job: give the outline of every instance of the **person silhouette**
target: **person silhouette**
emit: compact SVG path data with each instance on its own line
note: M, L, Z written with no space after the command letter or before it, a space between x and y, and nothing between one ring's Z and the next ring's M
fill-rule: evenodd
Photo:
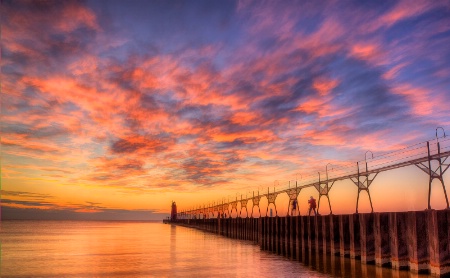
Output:
M311 212L312 209L314 211L314 215L317 215L316 210L316 200L312 197L314 196L310 196L310 199L308 200L309 208L308 216L310 216Z
M297 200L295 200L297 199L293 200L292 204L291 215L292 216L293 216L295 211L297 207Z

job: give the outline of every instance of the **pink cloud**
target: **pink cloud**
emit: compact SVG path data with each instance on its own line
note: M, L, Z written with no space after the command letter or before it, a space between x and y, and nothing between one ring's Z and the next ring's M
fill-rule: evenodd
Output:
M223 185L237 188L248 181L260 181L284 175L296 167L306 172L323 166L321 147L334 151L357 152L361 149L379 149L388 150L402 144L392 146L386 137L394 138L388 128L372 132L364 131L354 137L358 127L353 121L358 115L358 104L343 106L337 99L346 92L337 91L346 81L323 73L331 63L320 64L331 56L364 60L368 68L381 71L393 93L407 100L413 114L422 117L429 116L436 110L445 115L444 99L435 96L436 90L408 85L396 86L395 80L408 63L402 61L407 55L399 53L406 52L411 56L422 54L423 46L404 49L395 45L382 44L379 36L367 41L361 37L369 30L368 26L386 27L422 13L418 7L409 8L404 2L382 17L381 25L377 25L378 18L355 16L363 23L348 31L347 18L328 17L309 33L297 30L297 10L284 9L281 15L266 7L252 16L253 21L247 26L242 44L232 53L226 53L223 43L150 57L123 57L119 63L98 54L105 48L94 49L104 37L104 33L92 11L82 7L68 5L54 21L41 15L27 19L14 16L14 23L20 27L16 31L8 25L5 29L5 45L10 51L23 54L37 62L23 68L23 78L17 80L5 80L5 91L11 102L3 119L11 125L27 124L26 136L13 133L3 135L6 152L16 157L46 159L46 167L34 169L47 176L60 177L53 174L51 164L61 163L61 173L75 175L66 181L72 184L85 183L106 186L119 186L137 191L160 187L169 192L172 184L183 190L192 189L199 184L213 186ZM45 24L54 24L48 30L66 34L85 26L98 33L95 41L87 42L82 54L71 56L63 62L45 55L46 41L37 41L36 48L25 44L21 40L37 39L32 22L41 21ZM37 131L57 125L64 131L60 137L37 138ZM112 38L106 49L121 46L127 38ZM42 63L51 67L56 63L57 73L35 66ZM259 45L267 39L275 44L269 51ZM421 2L417 6L428 9L427 3ZM13 61L4 61L5 65L14 65ZM445 77L445 70L436 74ZM340 160L330 160L336 165ZM26 91L33 91L28 97Z
M338 80L329 80L325 79L321 78L323 79L318 79L314 80L313 84L313 88L317 90L320 96L325 96L329 94L330 94L331 91L338 86L339 82Z
M403 96L405 96L411 107L413 114L419 116L424 116L429 115L432 113L437 112L436 110L444 111L445 107L440 98L436 95L432 95L430 91L426 89L413 87L405 84L397 86L392 89L394 93Z
M417 15L423 13L427 10L435 7L435 3L428 1L421 0L412 2L408 1L402 0L392 9L380 18L380 22L385 25L390 26L400 21Z
M367 60L375 60L379 61L380 59L378 58L379 54L379 46L374 44L357 44L353 46L351 50L351 54L360 59Z

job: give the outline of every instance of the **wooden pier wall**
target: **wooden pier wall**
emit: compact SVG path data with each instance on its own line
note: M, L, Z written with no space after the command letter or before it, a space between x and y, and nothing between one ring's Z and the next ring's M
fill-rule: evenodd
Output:
M252 218L182 219L171 222L175 224L195 228L236 239L254 241L262 249L300 261L307 255L316 254L343 256L359 260L363 264L374 264L395 269L407 269L413 272L431 273L436 276L450 276L450 210L427 210L428 211L380 213L367 213L344 215L270 217Z

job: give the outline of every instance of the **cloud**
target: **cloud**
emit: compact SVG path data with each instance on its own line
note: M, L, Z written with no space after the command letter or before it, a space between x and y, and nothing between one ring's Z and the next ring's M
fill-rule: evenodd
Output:
M112 143L111 147L111 151L116 154L122 154L140 152L151 153L158 152L162 152L168 149L174 143L173 141L174 139L167 135L162 134L162 135L149 138L142 136L129 137L125 139L119 139Z
M53 195L31 192L2 190L2 214L1 216L3 220L37 220L35 219L63 220L152 220L161 219L167 215L156 210L137 209L131 210L107 207L101 203L93 201L86 201L83 203L59 203Z
M152 210L137 210L115 209L107 209L100 211L80 210L74 210L69 208L51 209L43 209L32 206L20 207L2 206L2 219L5 220L104 220L116 220L139 221L160 220L169 216L169 213L162 213Z
M18 1L16 2L5 2L2 6L2 40L6 55L7 65L18 60L22 63L14 63L12 67L26 66L37 71L36 61L44 62L49 62L48 57L63 59L75 52L85 52L90 40L100 29L95 14L88 8L78 2L70 1L62 3L52 4L45 2L40 2L32 3L25 1ZM66 18L71 18L69 23Z
M114 158L100 157L92 160L91 163L94 167L90 173L84 177L91 181L98 182L107 181L112 181L123 186L122 179L135 176L143 175L147 172L144 168L145 164L143 160L127 158L118 157Z
M52 195L48 194L44 194L32 192L15 191L1 190L1 195L4 197L20 197L38 199L46 199L52 197ZM2 200L3 202L3 197Z
M173 7L171 3L122 6L118 3L63 2L54 4L21 1L2 4L2 84L5 97L2 103L2 149L5 156L4 169L10 191L13 179L53 178L64 184L112 187L133 192L162 191L191 191L197 188L237 188L257 179L254 174L268 177L288 175L301 169L314 171L325 160L353 159L369 148L389 149L426 138L425 131L439 124L448 122L445 105L450 100L446 90L450 84L445 71L450 60L448 10L442 8L446 1L420 2L414 5L404 1L377 3L348 2L338 5L332 2L303 2L275 3L255 1L216 3L196 3L187 10ZM79 208L88 211L97 205L91 200L91 204Z

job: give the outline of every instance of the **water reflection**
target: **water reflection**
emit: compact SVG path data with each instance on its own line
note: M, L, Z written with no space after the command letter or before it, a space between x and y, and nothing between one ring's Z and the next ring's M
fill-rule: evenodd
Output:
M362 264L360 260L351 259L346 257L325 255L321 252L306 252L307 256L302 258L301 262L312 269L323 273L330 274L335 277L365 277L388 278L390 277L395 278L428 278L432 275L414 273L403 270L394 270L389 268L376 266L372 264Z
M329 277L329 275L318 272L292 260L260 250L259 246L247 241L231 239L194 229L157 223L133 222L94 222L72 221L65 222L51 221L3 221L1 230L2 252L2 262L0 272L2 277Z
M68 222L46 221L3 221L1 230L2 252L1 277L121 277L125 276L134 277L331 277L393 277L397 278L410 277L416 278L429 276L377 267L373 265L363 265L360 261L336 256L324 255L312 249L300 251L303 263L261 250L259 246L249 241L232 239L194 229L157 223L133 222L94 222L72 221Z
M170 262L172 270L176 265L177 263L177 251L176 244L177 246L176 230L177 232L176 226L172 225L170 227Z

